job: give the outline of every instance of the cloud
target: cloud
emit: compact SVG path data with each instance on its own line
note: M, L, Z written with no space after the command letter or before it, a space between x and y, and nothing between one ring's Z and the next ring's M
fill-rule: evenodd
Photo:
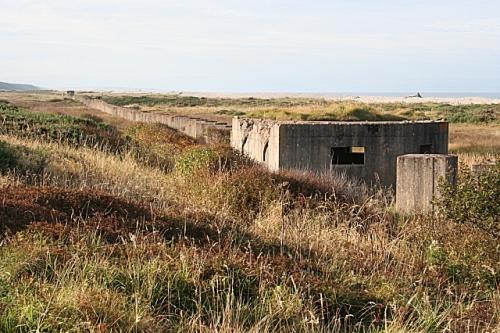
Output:
M462 34L474 35L481 38L490 37L500 37L500 21L497 19L474 19L466 22L462 21L448 20L439 20L427 26L435 31Z
M373 66L383 66L394 75L413 72L400 66L419 64L413 75L419 75L423 68L433 71L448 64L462 64L466 68L471 68L470 57L489 62L494 55L500 56L500 20L495 18L496 12L467 19L450 9L445 17L438 9L419 1L378 3L362 0L355 2L318 0L311 3L295 0L254 1L220 0L215 2L191 0L178 1L170 0L90 0L0 1L0 42L3 46L2 59L9 59L9 65L0 63L0 72L15 75L15 71L26 73L25 68L38 69L40 76L50 76L56 67L58 75L68 77L89 76L92 72L121 80L130 72L146 81L149 76L174 78L231 77L231 72L241 76L261 76L256 71L268 71L267 75L309 77L311 72L318 76L331 73L364 76L360 69L379 73ZM493 74L499 68L492 62ZM449 4L449 0L436 2Z

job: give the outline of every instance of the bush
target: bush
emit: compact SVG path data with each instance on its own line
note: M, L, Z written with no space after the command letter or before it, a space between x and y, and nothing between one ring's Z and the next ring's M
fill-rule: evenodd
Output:
M240 218L244 220L251 221L258 213L262 211L273 201L278 199L280 195L279 183L274 178L272 174L263 168L258 166L250 166L248 167L239 169L234 172L227 174L223 174L214 187L210 189L211 193L209 195L218 207L227 209L231 216Z
M438 105L437 107L438 113L446 118L446 120L452 123L486 123L493 122L497 121L497 115L499 111L499 107L495 105L459 105L455 106L454 105Z
M126 136L131 140L131 151L135 159L144 164L167 171L174 168L176 158L185 150L197 144L195 140L172 129L162 124L144 124L142 123L129 127L126 132Z
M468 169L460 173L457 186L454 187L448 184L441 184L441 190L442 196L437 201L437 203L445 217L446 217L458 223L471 223L487 231L496 235L500 235L500 162L496 162L495 165L481 173L475 174Z
M249 160L238 152L228 146L222 145L217 145L215 146L197 146L187 150L177 158L175 168L180 174L187 175L192 175L201 172L207 172L212 173L222 171L234 170L242 166L252 164Z

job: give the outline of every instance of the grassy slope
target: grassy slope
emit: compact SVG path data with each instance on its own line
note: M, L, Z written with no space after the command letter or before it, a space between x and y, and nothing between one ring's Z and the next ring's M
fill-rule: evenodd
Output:
M324 178L294 173L271 174L224 147L201 146L161 126L139 125L129 128L123 149L103 149L99 146L82 146L79 141L60 140L61 135L44 136L21 127L0 135L0 193L2 232L7 232L0 242L0 331L137 331L152 332L164 330L189 331L342 331L349 330L438 332L443 330L464 331L495 330L500 322L500 267L498 239L482 229L434 216L400 217L392 212L386 194L369 192L361 186L336 177ZM55 115L49 124L66 133L67 129L80 130L80 120ZM44 117L4 106L3 114L18 113L32 120L30 128L42 128L48 125ZM104 125L84 123L91 136Z

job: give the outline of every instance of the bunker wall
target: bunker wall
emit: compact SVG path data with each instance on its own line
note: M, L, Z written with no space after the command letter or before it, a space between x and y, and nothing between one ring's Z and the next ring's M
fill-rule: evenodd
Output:
M369 184L379 183L384 186L394 186L396 182L396 162L399 155L418 153L427 153L448 154L448 125L444 122L356 122L335 123L291 124L281 124L279 133L280 141L279 152L280 150L279 169L305 169L320 172L328 170L345 173L349 176L363 179ZM335 164L332 160L333 149L340 148L364 150L363 164Z
M243 152L255 160L266 164L271 170L288 169L299 169L317 172L340 172L352 177L361 179L370 184L379 184L386 187L396 187L396 162L399 155L425 153L448 154L448 124L444 122L281 122L265 120L233 118L231 141L232 147ZM335 159L338 153L345 155Z
M235 149L245 154L254 160L263 163L272 170L279 170L279 140L279 127L275 122L255 119L243 119L235 117L232 122L231 139L231 146Z

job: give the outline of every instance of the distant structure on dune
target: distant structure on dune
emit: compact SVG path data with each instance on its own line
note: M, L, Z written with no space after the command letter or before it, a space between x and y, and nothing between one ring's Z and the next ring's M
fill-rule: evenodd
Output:
M418 93L415 95L406 96L405 98L423 98L423 97L420 92L416 92Z

